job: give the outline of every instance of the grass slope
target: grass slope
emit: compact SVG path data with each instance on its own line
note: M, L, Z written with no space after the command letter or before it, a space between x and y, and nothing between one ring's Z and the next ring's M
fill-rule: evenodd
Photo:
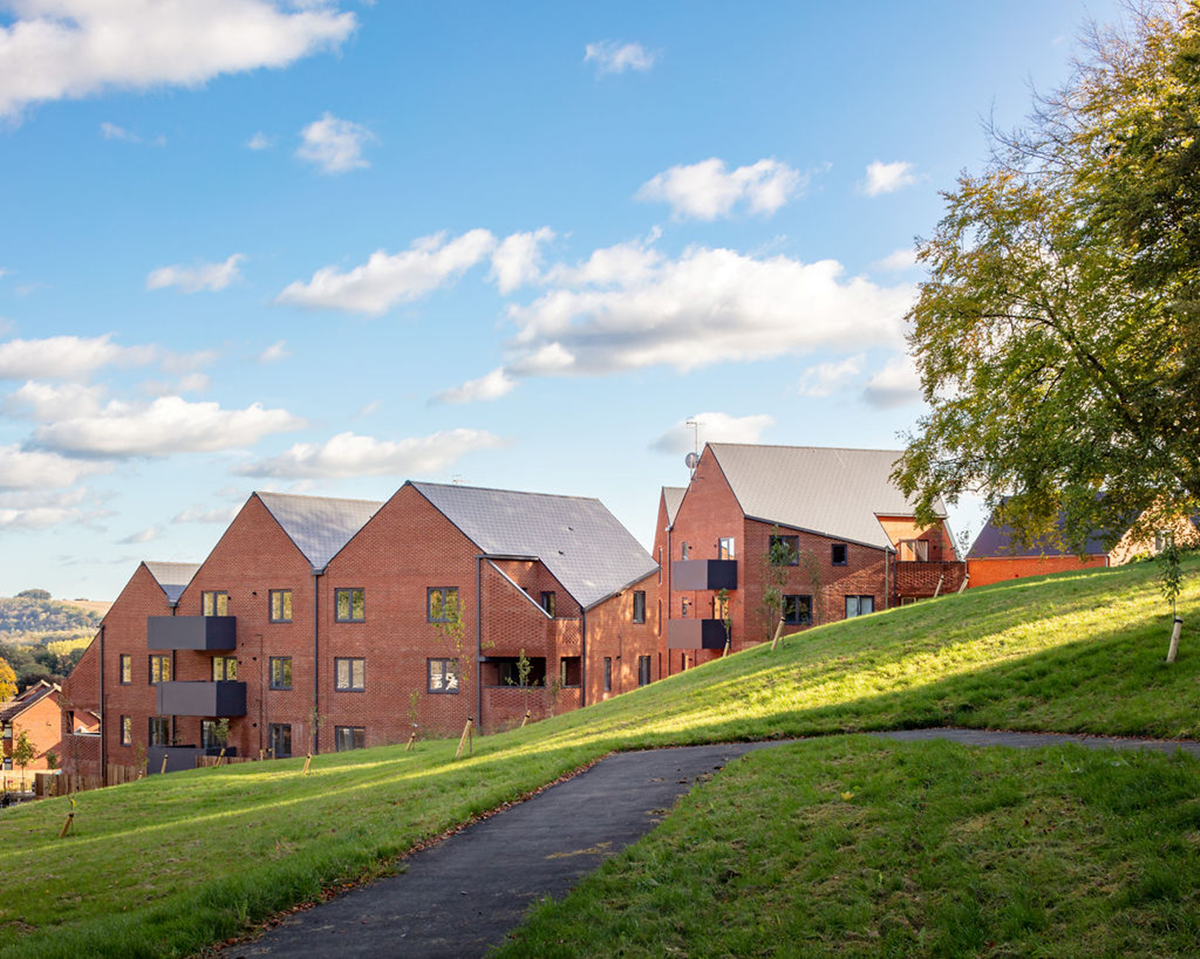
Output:
M76 836L57 840L67 801L52 800L0 814L0 955L184 955L240 931L257 919L317 896L323 886L377 874L414 844L522 795L614 749L944 724L1194 737L1200 718L1200 655L1186 636L1179 664L1162 666L1169 623L1149 565L1016 582L812 630L789 640L773 654L763 646L566 716L477 742L474 757L454 763L452 742L423 743L415 754L393 747L318 757L310 778L299 777L300 760L200 770L79 795ZM1179 609L1190 622L1200 613L1200 559L1187 561L1188 584Z

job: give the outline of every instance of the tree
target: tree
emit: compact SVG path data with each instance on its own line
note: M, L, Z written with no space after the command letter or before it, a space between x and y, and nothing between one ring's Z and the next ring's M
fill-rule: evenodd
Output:
M757 611L765 642L770 641L783 614L783 598L788 580L788 567L793 564L794 554L776 526L772 528L768 548L759 561L759 574L762 587Z
M1142 535L1200 506L1200 179L1200 17L1195 6L1162 2L1130 10L1123 29L1095 30L1068 86L1037 101L1028 127L1009 134L993 132L993 161L981 175L962 174L955 189L945 192L946 214L917 254L930 273L911 312L909 342L929 405L897 466L895 478L904 493L916 496L918 523L933 523L935 499L976 492L1027 540L1056 534L1061 515L1067 546L1080 549L1090 531L1099 530L1113 543L1132 524Z
M15 697L17 689L15 672L5 659L0 658L0 703Z
M51 593L43 589L27 589L17 593L17 598L24 598L38 600L51 600Z
M13 745L11 755L13 763L21 769L21 791L24 792L25 784L25 767L36 758L37 750L29 740L25 730L21 730L16 736Z

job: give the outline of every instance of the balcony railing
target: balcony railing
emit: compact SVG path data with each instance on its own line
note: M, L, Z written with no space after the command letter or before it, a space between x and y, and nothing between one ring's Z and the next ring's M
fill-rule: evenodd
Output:
M672 562L671 575L671 586L673 590L704 590L737 589L737 560L700 560L678 560Z
M172 681L157 683L157 711L159 715L176 715L212 718L245 716L246 712L246 686L245 682L225 681Z
M179 650L224 651L236 649L237 616L152 616L147 618L147 647L152 650Z
M148 774L182 771L196 768L196 757L201 756L215 756L221 753L222 747L205 747L190 745L179 745L177 746L150 746L147 752L148 756L147 770ZM226 747L224 750L226 757L234 757L238 754L236 747ZM163 763L165 757L167 761L164 770Z
M670 649L704 649L723 650L726 644L726 631L724 621L715 619L692 619L672 619L668 621L668 644Z

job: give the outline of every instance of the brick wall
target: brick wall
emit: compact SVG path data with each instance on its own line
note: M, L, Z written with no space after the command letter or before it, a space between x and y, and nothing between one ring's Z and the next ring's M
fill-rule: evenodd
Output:
M51 692L41 698L12 719L12 741L3 741L3 754L9 758L19 736L23 733L35 751L35 756L25 768L26 772L49 769L46 752L54 752L60 763L63 757L63 728L62 712L57 693ZM14 770L19 768L13 763Z
M1087 568L1103 567L1107 565L1106 556L1088 556L1083 559L1073 556L1046 556L973 559L968 561L969 589L1007 580Z
M952 562L958 558L952 541L942 522L927 528L918 528L910 517L894 516L879 516L879 521L892 544L897 545L903 540L920 540L928 543L928 562Z
M638 666L639 657L650 656L650 682L655 681L665 675L665 658L660 658L658 611L659 587L654 573L589 610L586 619L587 659L585 681L587 703L595 703L635 688L639 685ZM637 590L645 593L645 622L640 624L633 622L634 594ZM610 658L612 665L612 689L604 690L604 658Z
M934 596L940 583L940 595L956 592L960 587L967 570L966 564L957 562L938 562L898 561L894 563L895 595L902 599L907 598L928 598Z

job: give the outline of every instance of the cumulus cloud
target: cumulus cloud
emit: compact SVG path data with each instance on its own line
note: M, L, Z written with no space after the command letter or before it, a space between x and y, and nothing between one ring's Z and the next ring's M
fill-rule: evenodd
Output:
M175 286L185 293L193 293L207 290L215 292L225 289L229 284L240 277L239 265L245 258L244 254L236 253L220 263L201 263L195 266L174 265L157 268L148 275L146 281L146 288L150 290Z
M236 471L242 475L286 479L321 478L342 478L369 475L391 475L396 476L437 474L451 467L467 454L480 450L498 448L506 444L502 439L486 431L457 429L398 441L382 441L348 432L336 435L323 444L301 443L274 457L247 464Z
M516 381L502 368L498 368L481 377L464 383L459 387L448 389L433 396L433 402L455 405L476 401L488 401L498 399L510 392L516 386Z
M0 529L29 530L42 530L67 521L80 518L81 514L78 508L46 506L23 509L0 507Z
M23 0L5 5L17 11L0 32L0 116L18 117L28 105L61 99L76 99L113 89L143 90L164 86L197 86L216 76L267 67L283 67L316 51L337 47L356 28L356 17L325 0L291 3L274 0L223 0L219 3L149 2L142 0Z
M651 449L665 453L682 454L692 450L697 437L688 421L699 423L698 437L700 448L707 442L724 442L757 443L765 429L774 424L774 418L766 414L758 414L739 417L717 412L705 412L680 420L650 444Z
M89 386L78 383L55 385L42 382L29 381L4 399L4 411L15 416L27 416L43 422L79 415L90 415L100 409L107 393L103 386Z
M245 146L252 151L260 151L273 146L273 139L261 131L257 131L246 143Z
M918 178L914 172L914 165L909 162L900 161L891 163L887 163L877 160L869 164L866 170L866 178L862 185L863 191L869 196L876 196L896 191L916 183Z
M541 247L555 238L555 233L547 226L532 232L518 232L506 237L492 253L492 267L488 277L495 280L500 293L505 296L521 286L539 281L542 269Z
M295 152L299 158L313 163L325 174L334 175L369 166L369 162L362 158L363 147L376 138L367 128L351 121L338 118L327 112L304 128L301 133L303 143Z
M659 54L646 50L641 44L634 42L623 43L612 40L604 40L586 44L584 62L595 62L598 75L618 74L631 70L643 72L648 71L657 60Z
M194 505L178 513L171 521L176 524L185 523L226 524L232 521L242 507L241 503L211 508L204 505Z
M762 159L753 164L729 170L724 160L712 158L690 165L677 165L655 176L641 187L636 196L638 200L667 202L671 207L673 219L693 218L710 221L731 214L735 206L742 205L755 213L772 214L803 191L809 178L788 165L773 158Z
M116 541L119 545L132 545L141 544L153 541L159 538L161 534L161 530L156 526L150 526Z
M106 365L129 366L147 365L159 358L160 351L153 347L144 346L122 347L112 343L110 334L97 337L83 338L71 335L30 340L16 339L0 344L0 379L42 379L83 380Z
M423 237L413 242L409 249L395 254L380 250L372 254L367 263L343 273L331 265L317 270L309 282L296 281L287 286L276 298L275 302L311 308L334 309L379 316L398 303L415 300L456 280L461 274L490 255L496 246L496 239L487 229L475 229L448 241L444 233Z
M873 264L876 268L891 272L901 272L911 269L917 265L916 251L911 248L899 248Z
M259 363L273 363L284 359L292 355L286 348L286 340L279 340L266 348L257 358Z
M207 452L252 446L266 435L303 428L304 421L282 409L265 409L257 403L240 410L223 409L215 402L189 402L178 396L167 396L142 405L112 399L101 409L59 420L39 427L34 436L42 448L88 456L125 457L137 456L156 457L174 453Z
M867 404L878 409L886 409L920 402L923 397L919 375L912 358L906 355L894 357L869 379L864 389L863 397Z
M50 489L62 489L73 485L84 476L111 472L112 464L97 460L73 459L51 451L22 449L18 444L0 446L0 490L21 490L40 491Z
M861 372L864 357L860 354L841 361L821 363L806 370L802 376L797 389L799 395L813 397L826 397L835 392L851 379Z

